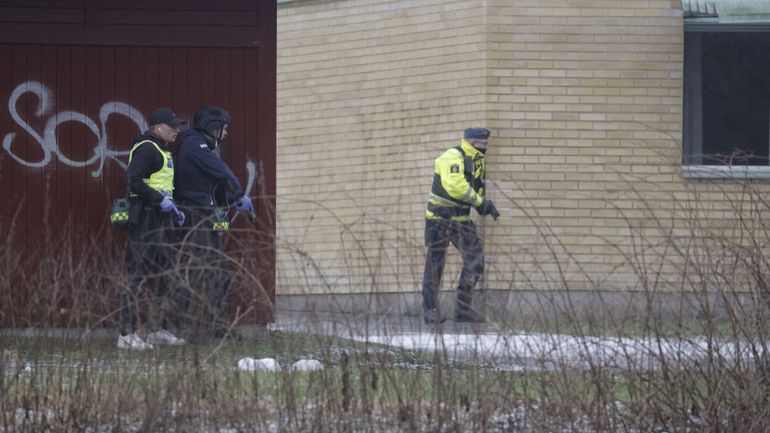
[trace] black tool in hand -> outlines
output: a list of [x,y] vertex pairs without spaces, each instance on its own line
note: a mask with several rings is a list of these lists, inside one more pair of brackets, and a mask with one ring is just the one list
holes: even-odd
[[[251,211],[247,212],[246,213],[248,219],[251,224],[256,226],[256,216],[255,212]],[[239,215],[240,211],[236,211],[232,218],[230,220],[231,223],[235,221],[236,217]]]

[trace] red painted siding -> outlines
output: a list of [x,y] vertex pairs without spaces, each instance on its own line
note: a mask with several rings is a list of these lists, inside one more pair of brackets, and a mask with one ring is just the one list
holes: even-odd
[[[200,105],[209,104],[224,106],[233,116],[229,139],[222,156],[245,185],[248,178],[247,164],[253,164],[260,170],[251,195],[263,194],[258,203],[261,233],[258,240],[266,247],[259,250],[260,282],[274,301],[275,91],[276,6],[274,1],[244,0],[211,3],[207,1],[148,1],[112,2],[107,0],[27,1],[0,1],[0,141],[0,183],[4,203],[0,217],[3,230],[17,216],[18,248],[35,244],[47,235],[40,227],[70,220],[93,231],[96,238],[104,230],[110,201],[123,192],[122,180],[131,138],[143,130],[148,113],[156,106],[167,105],[189,120]],[[261,303],[251,321],[272,321],[271,310]],[[240,310],[249,307],[247,297],[236,293]],[[13,308],[10,299],[0,300],[0,313]],[[9,322],[10,315],[0,315],[0,322]]]

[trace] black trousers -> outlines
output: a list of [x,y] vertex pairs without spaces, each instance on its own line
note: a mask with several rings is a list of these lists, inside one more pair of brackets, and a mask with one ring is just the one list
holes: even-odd
[[180,260],[183,283],[180,288],[179,310],[188,325],[197,328],[224,328],[228,322],[228,305],[227,300],[231,283],[230,260],[225,246],[226,232],[213,231],[213,208],[182,206],[181,210],[188,216],[183,230],[179,230]]
[[138,222],[129,228],[130,240],[130,248],[127,266],[128,276],[128,284],[122,294],[121,323],[121,331],[124,335],[137,331],[139,316],[139,299],[144,288],[153,277],[156,281],[156,294],[154,307],[149,313],[150,326],[154,328],[167,328],[167,319],[169,308],[169,288],[173,279],[175,257],[174,236],[174,221],[171,215],[149,208],[144,208],[139,216]]
[[425,232],[425,244],[427,248],[426,259],[422,286],[423,308],[428,310],[437,308],[437,296],[440,285],[446,259],[447,250],[450,242],[461,253],[463,265],[462,270],[458,284],[457,307],[456,313],[469,309],[472,302],[472,291],[483,273],[484,267],[483,243],[479,236],[475,225],[472,221],[456,222],[446,219],[438,220],[426,219]]

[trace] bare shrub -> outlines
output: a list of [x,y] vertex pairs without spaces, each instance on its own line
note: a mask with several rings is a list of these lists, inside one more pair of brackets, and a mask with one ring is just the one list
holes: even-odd
[[[271,298],[263,283],[272,270],[264,250],[274,245],[286,260],[279,265],[279,278],[287,278],[290,265],[300,277],[290,282],[318,308],[293,315],[306,320],[279,331],[262,330],[254,341],[217,339],[181,347],[132,354],[116,351],[111,331],[117,322],[120,293],[125,284],[125,237],[105,228],[94,234],[62,229],[39,244],[22,245],[11,221],[3,223],[2,272],[7,276],[0,287],[3,323],[12,327],[41,327],[57,338],[30,337],[18,330],[6,329],[0,337],[0,431],[324,431],[633,432],[761,432],[770,429],[768,365],[768,306],[767,217],[770,213],[761,186],[752,181],[723,181],[725,210],[715,219],[697,183],[683,196],[670,197],[671,208],[659,207],[639,182],[630,182],[626,194],[646,207],[632,211],[608,199],[624,223],[616,236],[586,235],[585,239],[610,252],[612,272],[602,272],[569,249],[566,236],[537,215],[537,207],[502,190],[499,206],[520,211],[536,231],[519,250],[489,252],[497,257],[488,267],[486,286],[497,290],[480,290],[480,299],[490,321],[478,327],[448,323],[438,329],[422,325],[414,307],[378,298],[390,287],[417,287],[422,263],[422,239],[376,216],[345,217],[317,203],[306,203],[337,218],[335,256],[305,248],[301,238],[270,239],[246,226],[233,228],[226,253],[210,251],[229,266],[236,287],[232,296],[245,308],[230,310],[227,330],[235,331],[252,322]],[[197,262],[181,242],[174,264],[151,275],[170,277],[177,289],[189,289],[197,307],[186,320],[197,319],[213,306],[189,273],[213,271],[208,262]],[[244,356],[276,358],[283,369],[277,372],[243,372],[234,366]],[[290,364],[305,357],[320,360],[326,368],[316,372],[292,371]],[[54,334],[53,325],[95,330],[79,338],[61,338],[69,333]],[[359,283],[365,299],[357,304],[341,293]],[[142,305],[150,312],[154,302],[150,285]],[[397,260],[389,253],[395,249],[407,253]],[[332,271],[328,260],[340,261]],[[98,337],[101,328],[110,338]]]

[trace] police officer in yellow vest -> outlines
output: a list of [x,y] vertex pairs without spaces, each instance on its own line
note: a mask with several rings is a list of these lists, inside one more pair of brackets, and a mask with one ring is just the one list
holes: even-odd
[[459,146],[446,150],[435,162],[434,177],[426,212],[425,241],[427,250],[422,289],[423,303],[423,316],[425,323],[439,323],[445,320],[437,309],[437,296],[445,263],[447,249],[450,242],[461,252],[463,265],[459,283],[455,313],[455,322],[483,322],[484,318],[472,307],[472,291],[484,270],[483,243],[470,216],[471,206],[481,215],[490,215],[496,220],[500,215],[491,200],[484,198],[485,176],[485,154],[488,148],[489,130],[484,128],[467,128]]
[[[152,111],[149,121],[150,130],[134,139],[125,178],[129,188],[132,211],[139,214],[132,218],[133,222],[129,228],[131,243],[128,265],[128,284],[122,296],[121,333],[117,344],[119,348],[139,350],[152,348],[153,344],[179,345],[185,342],[165,329],[168,283],[162,272],[173,262],[173,224],[184,224],[185,215],[177,208],[172,199],[174,175],[174,167],[169,144],[175,142],[180,127],[186,122],[175,115],[169,108],[161,107]],[[148,334],[144,340],[138,333],[138,297],[153,270],[160,274],[156,288],[158,307],[150,319],[155,332]]]

